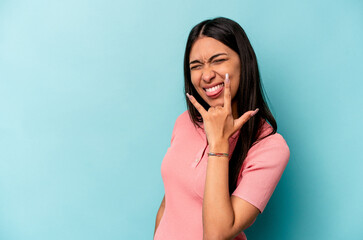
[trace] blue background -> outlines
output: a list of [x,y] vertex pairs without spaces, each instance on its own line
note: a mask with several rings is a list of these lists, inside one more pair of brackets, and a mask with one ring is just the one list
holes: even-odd
[[12,1],[2,0],[0,4],[0,240],[152,239],[156,215],[164,193],[160,170],[161,163],[167,149],[176,117],[186,110],[182,66],[184,49],[188,33],[195,24],[208,18],[223,16],[237,21],[245,30],[257,54],[262,79],[272,111],[278,123],[278,131],[286,139],[291,151],[290,161],[282,178],[265,211],[246,232],[249,240],[262,239],[363,239],[363,173],[362,141],[363,71],[363,1],[290,1],[210,1],[179,0],[175,1],[83,1],[77,0],[49,1],[31,0]]

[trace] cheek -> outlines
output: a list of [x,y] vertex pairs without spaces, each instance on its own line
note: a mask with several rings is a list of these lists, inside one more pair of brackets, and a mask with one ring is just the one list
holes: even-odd
[[195,89],[197,89],[197,85],[196,80],[195,82],[192,78],[192,85],[193,85]]
[[200,95],[202,94],[202,90],[200,89],[199,82],[197,81],[193,81],[192,79],[192,84],[197,93]]
[[236,94],[238,90],[239,84],[239,82],[237,81],[235,82],[231,85],[231,92],[233,98]]
[[191,81],[194,86],[196,86],[198,82],[197,80],[198,78],[196,74],[195,73],[191,73]]

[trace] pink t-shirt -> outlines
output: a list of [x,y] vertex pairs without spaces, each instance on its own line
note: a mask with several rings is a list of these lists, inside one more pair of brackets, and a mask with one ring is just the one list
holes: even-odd
[[[209,148],[204,130],[199,128],[195,128],[186,109],[176,120],[172,134],[170,147],[168,148],[161,165],[161,175],[163,180],[165,192],[165,207],[163,215],[155,234],[154,240],[186,240],[203,240],[202,211],[203,198]],[[237,183],[237,187],[232,194],[251,203],[262,212],[270,198],[286,166],[289,159],[290,153],[287,143],[279,133],[275,133],[252,146],[248,152],[247,156],[243,163]],[[231,156],[235,147],[240,129],[230,137],[229,142],[230,149],[229,154]],[[261,136],[265,136],[272,131],[272,127],[264,120]],[[245,234],[242,231],[234,240],[243,240],[247,239]]]

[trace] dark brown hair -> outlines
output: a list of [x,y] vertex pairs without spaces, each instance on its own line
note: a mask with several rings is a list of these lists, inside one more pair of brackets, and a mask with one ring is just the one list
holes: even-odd
[[[219,17],[218,18],[210,19],[203,21],[193,27],[187,40],[184,58],[184,81],[185,79],[184,91],[194,96],[199,103],[207,110],[210,106],[202,99],[194,87],[191,81],[189,59],[190,53],[192,46],[197,39],[204,36],[213,38],[219,41],[233,50],[239,55],[241,65],[240,82],[236,95],[234,99],[237,103],[238,117],[242,116],[245,112],[259,108],[258,113],[246,123],[242,127],[234,150],[229,163],[229,193],[232,194],[236,187],[238,178],[243,162],[247,155],[247,153],[251,146],[266,137],[276,133],[277,129],[277,125],[275,120],[265,101],[264,93],[259,73],[256,55],[245,32],[239,24],[229,18]],[[202,128],[198,123],[202,123],[202,118],[200,114],[186,97],[186,101],[189,115],[195,127]],[[268,121],[273,128],[272,132],[262,137],[260,135],[260,131],[264,120]]]

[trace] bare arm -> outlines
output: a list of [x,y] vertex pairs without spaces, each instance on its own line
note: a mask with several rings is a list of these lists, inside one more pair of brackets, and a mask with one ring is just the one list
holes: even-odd
[[159,208],[156,218],[155,226],[154,235],[155,236],[156,231],[159,225],[161,219],[163,215],[165,207],[165,194],[163,198],[163,199]]
[[[259,211],[256,207],[244,200],[234,196],[230,197],[229,195],[228,182],[228,169],[229,165],[228,158],[222,157],[209,156],[208,160],[207,171],[203,204],[203,235],[205,240],[216,239],[232,239],[252,223],[259,213]],[[228,142],[222,142],[218,144],[210,146],[210,152],[228,152],[229,146]]]

